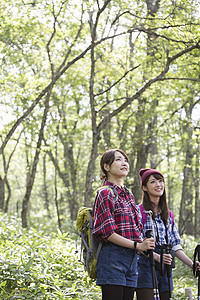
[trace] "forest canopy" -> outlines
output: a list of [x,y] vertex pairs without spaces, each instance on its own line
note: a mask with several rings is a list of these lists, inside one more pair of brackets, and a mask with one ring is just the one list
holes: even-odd
[[159,0],[129,1],[100,1],[86,0],[72,1],[16,0],[2,0],[0,10],[1,31],[0,38],[0,135],[1,139],[0,152],[0,208],[2,212],[20,215],[22,222],[22,226],[26,228],[33,217],[57,219],[60,230],[66,219],[75,220],[80,205],[91,205],[94,199],[95,191],[101,184],[100,176],[99,159],[104,150],[110,148],[121,148],[128,154],[130,162],[130,172],[125,182],[127,186],[134,194],[136,202],[140,203],[141,193],[138,171],[145,167],[158,168],[165,176],[169,206],[173,211],[178,222],[180,233],[184,233],[199,236],[200,218],[199,188],[200,132],[200,98],[199,94],[200,70],[200,29],[199,0],[185,1],[163,1]]

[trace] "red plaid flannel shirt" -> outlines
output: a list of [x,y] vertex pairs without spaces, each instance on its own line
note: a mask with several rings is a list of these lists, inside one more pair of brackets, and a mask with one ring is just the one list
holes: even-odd
[[108,189],[101,189],[97,197],[95,206],[94,211],[94,224],[93,233],[98,239],[102,240],[107,240],[108,237],[115,232],[116,233],[128,239],[136,241],[142,241],[141,235],[142,227],[143,227],[139,217],[138,210],[134,200],[133,194],[125,187],[120,188],[116,185],[112,183],[107,181],[105,185],[114,187],[118,194],[118,197],[115,203],[115,210],[113,204],[113,196],[112,192]]

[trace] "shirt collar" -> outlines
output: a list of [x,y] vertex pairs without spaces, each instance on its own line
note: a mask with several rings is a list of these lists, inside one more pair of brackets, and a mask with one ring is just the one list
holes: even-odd
[[132,195],[131,191],[128,190],[124,185],[120,187],[112,182],[108,181],[107,182],[106,180],[105,185],[112,187],[116,190],[119,195],[123,195],[125,194],[129,195],[130,194]]
[[120,187],[117,185],[109,181],[107,181],[106,180],[105,185],[113,187],[119,192],[124,191],[125,187],[124,186]]

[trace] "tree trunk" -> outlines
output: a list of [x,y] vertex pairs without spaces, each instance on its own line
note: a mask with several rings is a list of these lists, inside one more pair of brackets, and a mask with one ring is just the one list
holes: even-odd
[[45,103],[45,107],[43,116],[41,126],[37,143],[37,145],[34,159],[31,172],[28,181],[24,198],[23,198],[21,215],[22,223],[22,227],[27,228],[28,226],[27,217],[28,207],[32,190],[34,183],[36,172],[37,166],[39,159],[40,150],[42,141],[43,139],[44,128],[46,123],[47,116],[49,108],[49,101],[51,92],[50,91],[47,95]]
[[[148,142],[144,143],[144,137],[146,136],[145,129],[145,121],[144,117],[145,113],[145,108],[146,100],[139,98],[138,107],[137,120],[141,120],[137,124],[135,132],[138,138],[137,156],[137,160],[134,172],[134,176],[133,193],[134,194],[136,203],[139,203],[141,198],[142,193],[139,175],[139,170],[146,167],[146,164],[149,150],[151,155],[150,159],[151,163],[151,168],[156,168],[157,164],[156,157],[157,159],[157,137],[153,134],[154,130],[157,125],[157,115],[155,114],[150,121],[151,126],[148,126],[148,130],[150,127],[152,135],[150,139],[150,143]],[[147,16],[154,16],[157,12],[159,8],[159,2],[161,1],[156,1],[146,0],[147,8],[148,8],[147,12]],[[147,39],[147,53],[146,51],[147,56],[154,57],[154,45],[156,41],[156,37],[149,33]],[[151,69],[151,61],[147,63],[147,70]],[[155,104],[158,105],[158,101],[154,99],[153,103],[157,103]],[[144,75],[144,82],[146,79]]]
[[47,215],[50,220],[51,216],[51,215],[49,207],[48,189],[47,188],[46,173],[46,153],[43,157],[43,188],[44,202],[44,206],[47,212]]
[[[58,173],[59,176],[63,182],[63,183],[66,188],[66,195],[67,203],[69,206],[70,212],[70,216],[72,220],[75,220],[76,218],[76,212],[74,208],[74,205],[73,200],[74,202],[73,193],[71,193],[69,177],[69,172],[65,165],[65,172],[62,172],[58,164],[58,162],[56,158],[54,156],[51,150],[48,150],[46,151],[49,156],[51,160],[54,165],[55,168]],[[49,146],[44,138],[44,140],[45,146],[48,147],[50,147]],[[77,196],[76,197],[77,199]]]
[[[170,178],[170,171],[171,167],[170,156],[169,154],[167,157],[167,168],[168,172],[167,189],[167,193],[168,205],[169,209],[173,211],[172,196],[172,192],[173,184],[172,180],[174,179]],[[171,152],[170,151],[170,146],[168,141],[167,143],[167,153]],[[168,128],[167,131],[167,132],[169,136]],[[165,181],[165,185],[166,187],[166,183]]]
[[[150,121],[149,128],[151,128],[150,134],[151,134],[149,152],[150,150],[150,164],[151,168],[156,169],[157,167],[157,152],[158,154],[157,147],[157,136],[155,132],[156,132],[157,126],[157,113],[156,108],[158,105],[158,100],[153,98],[152,102],[152,106],[154,113]],[[155,57],[155,53],[157,49],[156,45],[157,41],[157,37],[150,29],[147,36],[147,56],[151,57],[150,62],[147,62],[147,69],[151,75],[151,71],[153,67],[153,63],[152,61]],[[156,15],[159,9],[160,5],[160,0],[146,0],[147,10],[147,15],[148,17],[152,16],[152,22],[151,27],[155,22],[153,19]]]
[[88,165],[86,176],[85,190],[84,197],[84,205],[87,206],[91,206],[92,201],[92,197],[93,191],[92,184],[94,176],[95,164],[98,152],[98,146],[100,138],[98,133],[93,133],[93,140],[91,153],[90,158]]
[[70,193],[69,191],[68,193],[68,202],[70,210],[70,215],[72,220],[76,220],[78,209],[77,190],[77,177],[75,163],[73,150],[74,144],[72,140],[67,141],[66,138],[64,141],[63,139],[64,153],[64,154],[67,166],[65,167],[67,173],[67,170],[70,170],[70,176],[69,183],[72,188]]
[[6,176],[5,181],[7,188],[7,195],[4,208],[4,212],[7,213],[8,211],[9,203],[11,196],[11,190],[10,185],[7,179],[7,178]]
[[[4,151],[2,151],[3,164],[4,170],[4,179],[1,178],[0,181],[0,209],[6,213],[8,212],[9,200],[10,202],[11,194],[11,189],[10,185],[8,181],[8,173],[11,160],[14,154],[20,139],[23,130],[22,130],[19,135],[17,139],[14,147],[10,154],[8,159],[6,163],[6,157]],[[7,190],[7,196],[6,198],[5,186],[6,184]]]
[[136,155],[136,164],[134,169],[132,170],[134,179],[132,190],[132,191],[134,195],[136,204],[141,202],[141,197],[142,193],[140,181],[139,172],[141,168],[145,168],[147,160],[148,153],[147,150],[148,149],[146,143],[144,142],[145,130],[145,122],[144,117],[146,100],[145,98],[141,98],[139,99],[138,100],[138,106],[137,117],[136,117],[138,121],[136,127],[134,135],[134,137],[137,137],[136,141],[135,150],[137,154]]
[[182,195],[180,208],[179,221],[179,231],[181,235],[184,233],[186,234],[193,235],[193,213],[192,209],[193,199],[192,184],[193,186],[192,167],[192,160],[193,156],[192,147],[192,140],[193,130],[191,126],[192,104],[191,102],[189,109],[186,108],[186,115],[187,119],[186,119],[184,128],[184,132],[187,133],[186,148],[186,153],[184,166],[183,173],[184,179],[183,177]]
[[[157,137],[156,133],[157,129],[157,114],[155,109],[155,114],[152,118],[151,123],[151,130],[152,134],[151,139],[151,150],[150,155],[151,153],[150,160],[151,168],[154,169],[158,168],[157,167],[157,159],[158,155],[157,146]],[[152,101],[155,103],[154,107],[157,107],[158,105],[158,101],[156,100]]]
[[200,177],[199,165],[200,153],[200,149],[199,136],[197,135],[196,141],[197,140],[196,161],[196,165],[194,177],[195,195],[195,225],[194,232],[195,238],[199,238],[200,236],[200,205],[199,200],[200,202],[199,195],[199,188],[200,182],[199,175]]
[[0,210],[3,211],[4,209],[4,204],[5,194],[4,181],[1,176],[0,174]]
[[[61,232],[63,230],[61,229],[62,227],[60,213],[58,199],[57,183],[57,171],[55,167],[55,178],[54,182],[55,192],[55,196],[54,198],[56,209],[57,214],[58,226]],[[56,162],[57,160],[57,143],[56,145]]]

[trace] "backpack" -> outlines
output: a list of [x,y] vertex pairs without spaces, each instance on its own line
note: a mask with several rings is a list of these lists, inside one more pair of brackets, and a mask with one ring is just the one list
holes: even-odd
[[[105,188],[109,189],[112,193],[113,197],[113,202],[114,208],[115,210],[115,203],[117,199],[118,195],[117,191],[112,187],[108,186],[103,186],[97,190],[97,195],[96,193],[95,201],[92,207],[81,207],[78,212],[77,217],[76,226],[80,234],[81,242],[81,246],[80,257],[79,261],[84,264],[85,271],[87,271],[88,275],[91,279],[95,279],[97,278],[96,269],[98,257],[102,247],[103,243],[104,242],[100,241],[92,234],[94,219],[93,214],[94,216],[94,209],[97,197],[100,191]],[[83,256],[83,261],[82,259]]]
[[[145,210],[142,204],[142,203],[138,205],[140,209],[142,217],[142,220],[143,226],[146,222],[147,218],[147,214],[144,212]],[[173,229],[174,219],[174,215],[169,209],[169,216],[172,220],[172,227]]]

